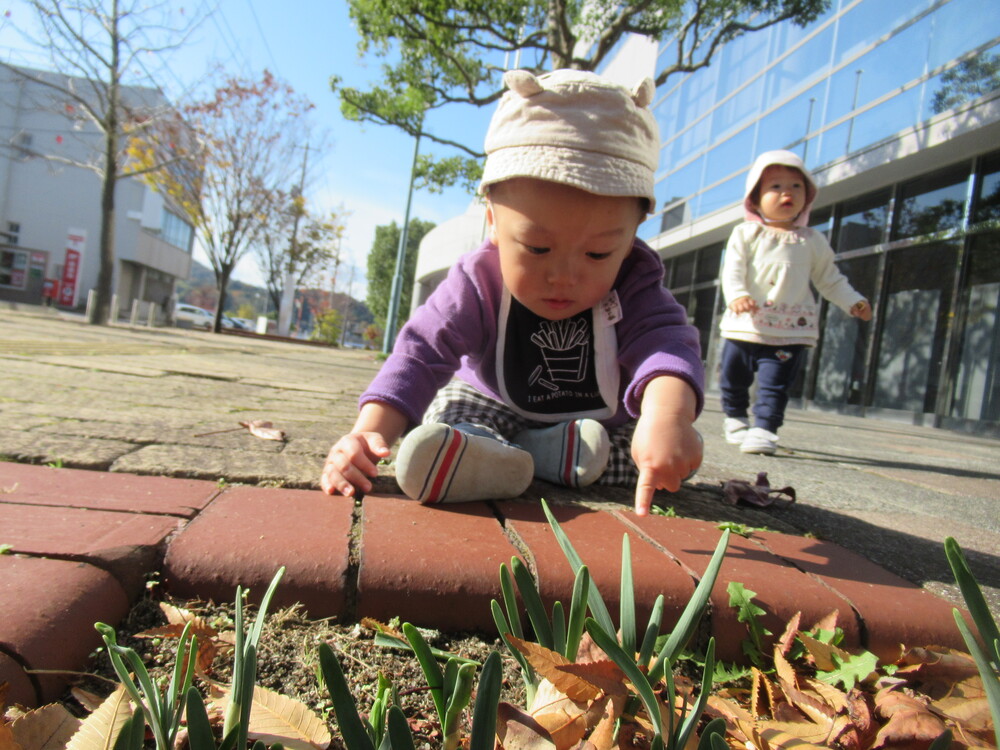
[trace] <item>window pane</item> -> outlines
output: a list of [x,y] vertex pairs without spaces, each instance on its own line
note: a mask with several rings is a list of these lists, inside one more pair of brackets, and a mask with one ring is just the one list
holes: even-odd
[[791,144],[805,136],[811,130],[818,127],[827,83],[823,81],[784,105],[761,120],[758,133],[758,153],[768,150],[788,148]]
[[678,199],[696,193],[701,187],[702,181],[701,177],[704,160],[704,156],[700,156],[693,161],[667,177],[657,185],[657,199],[665,205]]
[[771,69],[766,76],[766,95],[770,101],[778,100],[792,93],[792,90],[804,83],[810,78],[827,68],[830,60],[834,26],[830,25]]
[[817,211],[812,211],[810,215],[809,226],[826,237],[828,242],[832,235],[832,210],[828,207]]
[[693,280],[695,261],[695,252],[693,251],[674,258],[674,271],[671,286],[672,288],[685,287],[690,286]]
[[961,227],[967,190],[968,168],[962,166],[915,180],[902,186],[898,206],[897,230],[894,234],[895,239],[918,236]]
[[698,331],[701,351],[703,360],[708,349],[710,337],[714,329],[714,313],[717,291],[717,287],[711,287],[694,292],[695,308],[693,312],[693,322]]
[[[821,403],[862,405],[865,387],[865,368],[870,343],[871,325],[846,314],[834,305],[828,305],[822,335],[819,365],[814,398]],[[870,300],[874,299],[879,260],[877,256],[866,256],[849,260],[838,264],[839,269],[847,276],[853,287]]]
[[763,93],[764,85],[764,77],[760,77],[720,105],[713,114],[712,132],[711,136],[714,141],[757,115],[761,112],[761,97]]
[[941,243],[897,250],[888,257],[888,286],[883,311],[884,321],[878,361],[873,404],[879,407],[916,412],[932,412],[937,396],[944,332],[951,306],[951,288],[957,263],[958,252],[955,245]]
[[976,223],[1000,219],[1000,154],[995,154],[984,161],[980,186],[973,222]]
[[922,119],[927,119],[936,114],[955,108],[1000,89],[1000,55],[992,51],[986,51],[975,57],[967,60],[927,81],[925,103]]
[[928,52],[928,67],[932,69],[944,64],[968,51],[988,42],[995,37],[1000,26],[1000,3],[977,0],[953,0],[941,7],[931,15],[932,27]]
[[854,118],[853,125],[848,127],[848,138],[845,148],[849,154],[895,134],[921,121],[922,87],[918,86],[901,93]]
[[752,162],[755,154],[754,143],[754,136],[755,128],[750,126],[717,146],[707,153],[704,180],[704,184],[709,185],[736,172],[746,170]]
[[704,283],[714,281],[719,277],[721,260],[724,247],[723,242],[717,245],[701,249],[698,254],[697,269],[697,273],[695,279],[695,283]]
[[951,413],[954,417],[977,420],[1000,421],[1000,235],[982,235],[975,238],[969,257],[969,269],[965,299],[965,322],[961,340],[958,367],[953,392]]
[[838,223],[837,240],[835,246],[836,253],[876,245],[882,242],[888,215],[889,190],[883,190],[863,197],[855,201],[844,203],[843,214]]
[[746,174],[740,174],[702,194],[698,203],[694,216],[696,218],[726,207],[742,200],[745,184]]
[[934,0],[911,0],[907,2],[883,2],[862,2],[846,13],[839,19],[834,64],[838,64],[874,42],[887,31],[895,28],[904,21],[914,16]]

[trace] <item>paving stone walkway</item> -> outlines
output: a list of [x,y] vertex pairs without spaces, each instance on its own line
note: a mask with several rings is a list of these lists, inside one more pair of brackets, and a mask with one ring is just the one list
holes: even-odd
[[[352,423],[357,395],[379,365],[371,354],[188,331],[90,327],[72,319],[31,309],[0,312],[0,364],[6,385],[0,416],[0,543],[10,547],[0,558],[0,678],[11,682],[11,700],[33,705],[58,697],[65,680],[33,670],[78,669],[98,642],[93,621],[119,622],[155,572],[174,596],[231,600],[238,582],[261,594],[279,565],[288,567],[277,604],[304,603],[313,617],[402,619],[448,630],[492,630],[488,601],[498,595],[498,567],[516,554],[529,562],[546,600],[567,599],[573,577],[537,502],[545,497],[589,567],[611,610],[616,611],[623,534],[629,535],[640,607],[664,593],[668,623],[681,611],[719,538],[721,521],[743,526],[747,536],[733,535],[713,599],[706,632],[716,635],[723,659],[738,659],[745,629],[728,606],[727,583],[737,580],[755,591],[773,633],[798,610],[807,623],[836,608],[849,641],[888,657],[901,643],[961,645],[950,611],[958,599],[940,545],[948,534],[960,541],[996,612],[1000,585],[999,442],[907,425],[806,411],[791,412],[778,457],[743,456],[718,437],[719,410],[711,403],[701,421],[707,456],[701,472],[678,493],[657,498],[677,516],[635,517],[628,491],[590,488],[574,493],[537,481],[520,500],[426,508],[400,496],[389,466],[374,492],[359,503],[324,496],[315,489],[319,468],[332,439]],[[728,506],[721,501],[721,483],[728,478],[750,479],[766,470],[774,486],[794,485],[800,501],[784,510]],[[237,425],[247,419],[269,419],[288,434],[284,443],[258,440]]]

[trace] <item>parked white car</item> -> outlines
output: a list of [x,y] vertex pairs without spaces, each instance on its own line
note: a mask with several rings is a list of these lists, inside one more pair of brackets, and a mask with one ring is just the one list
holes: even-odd
[[214,317],[212,313],[202,308],[187,304],[179,303],[176,306],[174,315],[175,325],[182,327],[188,327],[203,328],[207,330],[211,330],[214,322]]

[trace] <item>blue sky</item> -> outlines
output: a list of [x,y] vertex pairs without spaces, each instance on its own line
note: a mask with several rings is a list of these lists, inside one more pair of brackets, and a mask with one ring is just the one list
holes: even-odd
[[[376,225],[403,221],[414,141],[396,129],[345,121],[340,113],[337,96],[329,90],[329,76],[337,74],[349,85],[362,86],[378,77],[380,62],[372,57],[362,61],[357,55],[357,35],[348,13],[347,3],[340,0],[194,0],[190,3],[171,1],[171,8],[186,15],[204,16],[213,9],[183,47],[164,59],[150,60],[145,67],[155,74],[162,89],[173,98],[198,83],[216,63],[228,73],[255,78],[266,67],[317,105],[312,117],[316,130],[327,132],[328,145],[322,158],[310,151],[312,180],[305,196],[321,211],[341,207],[350,213],[343,250],[355,268],[352,296],[364,299],[364,267]],[[10,62],[47,67],[48,55],[26,47],[11,31],[11,26],[30,23],[31,11],[22,0],[0,1],[0,13],[9,12],[8,18],[0,18],[0,46]],[[414,193],[411,217],[439,223],[464,211],[472,197],[454,188],[437,195],[422,190]],[[479,147],[491,112],[462,108],[448,110],[447,118],[438,117],[438,126],[457,140]],[[237,269],[236,278],[259,284],[255,261],[248,257]],[[350,273],[342,268],[337,290],[346,292]],[[436,149],[422,140],[421,150],[447,155],[458,152]]]

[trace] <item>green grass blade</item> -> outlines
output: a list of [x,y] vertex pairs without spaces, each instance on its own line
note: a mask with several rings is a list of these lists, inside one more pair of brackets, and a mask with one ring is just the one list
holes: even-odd
[[324,681],[332,701],[337,722],[348,750],[376,750],[365,728],[341,667],[330,646],[322,642],[319,647],[319,657]]
[[445,714],[442,718],[442,728],[444,736],[443,750],[453,750],[461,744],[461,719],[462,713],[469,704],[471,699],[475,667],[467,664],[457,668],[454,679],[452,683]]
[[954,538],[948,536],[944,542],[945,554],[973,621],[983,642],[989,650],[994,651],[990,655],[991,660],[1000,668],[1000,648],[994,645],[1000,640],[1000,630],[992,616],[981,589],[972,572],[961,548]]
[[952,746],[953,735],[950,729],[947,729],[940,735],[928,746],[928,750],[949,750]]
[[[502,595],[505,608],[509,619],[509,623],[512,634],[521,639],[524,638],[520,615],[515,592],[515,586],[511,573],[506,564],[501,564],[500,577]],[[511,558],[512,565],[517,558]]]
[[587,601],[591,582],[588,568],[584,564],[576,572],[568,622],[564,657],[575,663],[582,636],[587,609]]
[[425,640],[414,625],[405,622],[402,626],[403,633],[411,645],[427,681],[439,718],[443,721],[446,710],[446,705],[443,691],[444,685],[444,677]]
[[638,667],[634,661],[633,655],[626,653],[617,642],[614,636],[610,634],[593,618],[588,618],[585,628],[598,647],[602,649],[623,672],[632,683],[644,705],[654,726],[657,736],[663,736],[662,718],[660,714],[658,700],[651,684],[647,677]]
[[648,666],[652,657],[659,631],[665,604],[664,596],[661,593],[655,600],[639,651],[639,655],[637,663],[642,666]]
[[216,746],[213,732],[208,718],[203,699],[196,688],[192,687],[186,691],[185,696],[189,746],[191,750],[215,750]]
[[724,739],[726,732],[726,720],[720,717],[716,717],[707,723],[699,739],[697,750],[715,750],[713,737],[717,737],[722,742],[721,746],[721,750],[729,750]]
[[957,625],[976,664],[981,676],[984,690],[993,720],[995,738],[998,748],[1000,748],[1000,679],[993,670],[986,655],[982,650],[958,609],[953,609],[953,615]]
[[254,623],[251,629],[249,641],[256,648],[259,642],[267,612],[272,598],[278,585],[283,577],[286,570],[285,566],[281,566],[273,577],[265,594],[261,601]]
[[[583,562],[576,550],[552,513],[546,501],[542,498],[541,505],[553,531],[555,537],[575,573],[583,566]],[[606,632],[613,633],[617,631],[606,605],[596,586],[590,585],[588,592],[588,604],[592,615]]]
[[[379,631],[375,631],[373,642],[380,647],[391,648],[412,652],[412,646],[406,641],[395,636]],[[443,660],[453,659],[457,661],[461,664],[471,664],[477,667],[480,667],[480,662],[432,647],[430,647],[430,652],[436,659]]]
[[706,704],[713,685],[712,678],[715,667],[715,638],[710,638],[706,649],[705,666],[703,673],[702,683],[698,697],[690,713],[683,722],[680,728],[676,743],[676,747],[682,748],[687,747],[688,740],[693,733],[705,709]]
[[553,603],[552,612],[552,628],[553,650],[561,654],[565,654],[567,633],[566,632],[566,618],[562,603],[559,600]]
[[388,730],[386,734],[390,740],[390,745],[393,750],[414,750],[414,745],[411,732],[405,716],[401,709],[395,705],[389,707],[387,727],[388,725]]
[[479,680],[476,699],[474,708],[469,750],[493,750],[496,736],[497,714],[500,699],[502,680],[502,662],[499,652],[492,651],[485,661]]
[[650,680],[654,682],[662,676],[691,638],[705,610],[725,554],[731,531],[725,530],[722,534],[714,553],[703,575],[692,596],[650,671]]
[[[142,750],[145,733],[145,724],[144,713],[141,706],[137,706],[129,719],[123,725],[114,743],[112,750]],[[215,750],[214,741],[210,747],[198,748],[191,744],[192,750]]]
[[536,642],[549,649],[553,649],[553,637],[551,627],[534,579],[525,565],[515,557],[512,561],[512,568],[515,581],[530,622],[533,629]]
[[629,537],[627,533],[623,535],[622,547],[620,595],[620,618],[621,642],[624,651],[634,659],[636,651],[636,618],[631,554]]
[[241,700],[239,707],[239,722],[238,746],[241,748],[245,747],[248,739],[249,724],[255,686],[255,680],[257,660],[257,651],[255,643],[247,643],[243,663],[242,685],[240,690]]

